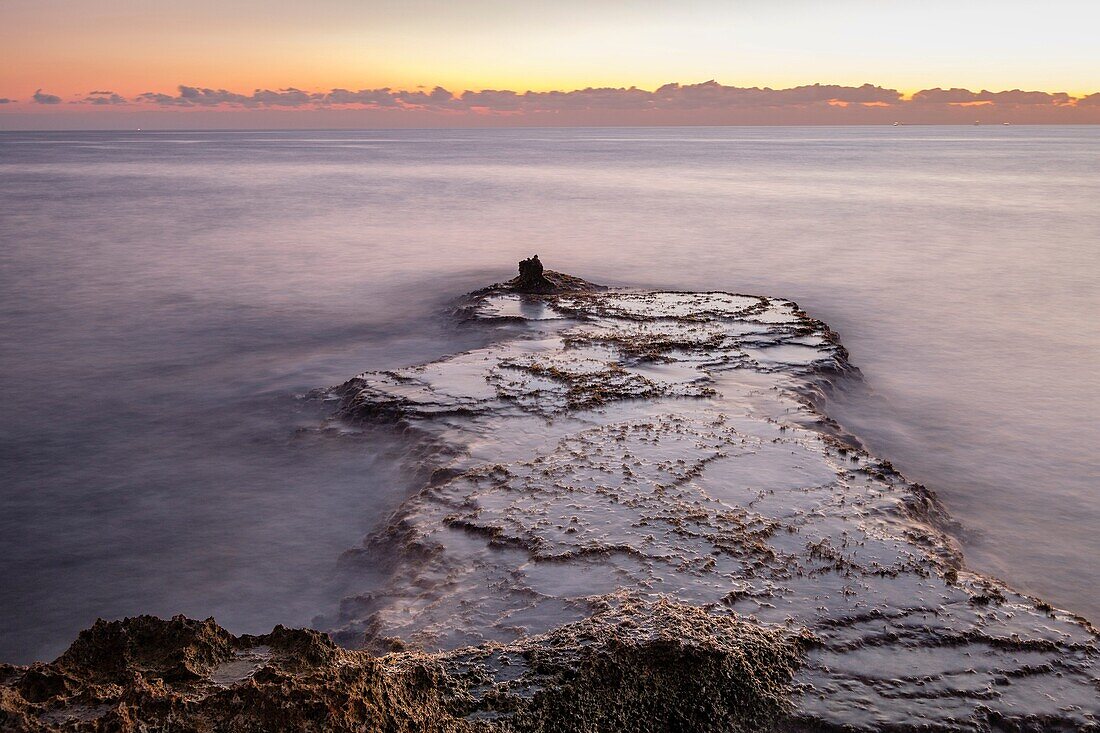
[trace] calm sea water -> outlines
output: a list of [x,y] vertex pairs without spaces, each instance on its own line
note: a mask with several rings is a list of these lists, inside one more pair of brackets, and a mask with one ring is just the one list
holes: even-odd
[[296,396],[363,371],[422,361],[475,344],[478,334],[457,332],[436,316],[447,298],[510,274],[516,260],[536,252],[551,267],[612,284],[746,291],[791,297],[839,330],[868,384],[831,404],[832,414],[916,480],[935,488],[965,527],[969,562],[1065,607],[1100,620],[1100,293],[1100,129],[1043,127],[890,127],[178,133],[0,133],[0,385],[0,660],[51,658],[95,618],[145,613],[214,616],[234,631],[265,631],[276,623],[302,624],[335,606],[341,591],[335,559],[396,506],[414,484],[393,467],[403,446],[392,436],[318,433],[326,408]]

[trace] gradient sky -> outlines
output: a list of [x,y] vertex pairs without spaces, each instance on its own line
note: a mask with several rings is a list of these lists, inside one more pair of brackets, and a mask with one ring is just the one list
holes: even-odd
[[259,0],[0,0],[0,97],[26,104],[38,89],[69,103],[95,90],[110,90],[128,99],[148,91],[174,93],[180,84],[243,92],[294,87],[308,90],[443,87],[458,93],[465,89],[566,90],[595,86],[656,88],[668,82],[695,83],[714,78],[725,85],[787,87],[818,82],[856,86],[869,82],[909,93],[933,87],[1003,90],[1030,89],[1084,96],[1100,89],[1100,2],[1079,0],[1019,1],[947,0],[743,0],[684,2],[565,0],[539,2],[400,0],[314,0],[308,3]]

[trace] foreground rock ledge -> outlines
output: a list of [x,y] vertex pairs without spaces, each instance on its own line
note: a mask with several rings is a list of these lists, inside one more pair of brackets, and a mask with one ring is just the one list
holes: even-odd
[[933,493],[869,454],[820,411],[821,395],[859,379],[835,333],[785,299],[720,292],[692,293],[611,290],[547,270],[532,256],[513,280],[472,293],[456,309],[465,322],[497,330],[499,338],[485,347],[406,369],[364,373],[322,394],[337,402],[341,430],[358,423],[398,425],[418,446],[415,459],[435,469],[429,482],[343,562],[349,572],[387,562],[388,581],[350,598],[323,625],[346,650],[316,632],[278,629],[264,637],[233,637],[210,621],[138,619],[96,625],[51,665],[0,668],[0,728],[18,730],[756,731],[1075,731],[1100,729],[1100,646],[1091,624],[965,568],[947,515]]
[[783,631],[665,601],[650,603],[621,596],[603,600],[604,608],[585,621],[509,645],[488,644],[441,654],[402,652],[380,656],[338,648],[322,633],[278,627],[268,635],[234,637],[210,620],[136,618],[95,624],[52,664],[0,669],[0,729],[7,731],[454,731],[748,731],[764,729],[783,713],[788,685],[805,640]]

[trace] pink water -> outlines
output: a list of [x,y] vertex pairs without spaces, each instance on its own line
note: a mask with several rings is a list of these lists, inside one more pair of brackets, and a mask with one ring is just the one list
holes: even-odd
[[508,275],[515,261],[537,251],[547,265],[606,283],[755,292],[790,297],[838,330],[867,381],[830,405],[832,413],[906,473],[938,491],[961,522],[970,564],[1097,620],[1100,511],[1100,294],[1100,131],[1095,128],[745,128],[248,133],[0,133],[0,373],[6,405],[0,420],[0,660],[50,658],[95,617],[143,613],[213,615],[234,631],[258,631],[330,611],[341,595],[335,559],[390,511],[414,484],[394,471],[402,443],[384,435],[350,438],[312,432],[325,419],[324,407],[295,397],[361,371],[422,361],[474,344],[482,335],[453,327],[439,315],[446,298]]

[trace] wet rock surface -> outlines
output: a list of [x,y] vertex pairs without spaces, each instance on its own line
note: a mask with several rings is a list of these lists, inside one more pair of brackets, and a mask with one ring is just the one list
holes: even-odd
[[946,514],[930,490],[913,483],[846,437],[819,409],[821,392],[858,375],[835,333],[787,300],[727,293],[593,291],[547,296],[486,292],[473,307],[474,316],[491,321],[522,318],[525,326],[511,339],[420,367],[358,376],[338,389],[344,419],[392,419],[447,447],[453,457],[441,479],[410,500],[362,550],[363,558],[395,557],[391,581],[385,591],[347,600],[332,625],[338,638],[384,645],[393,640],[427,649],[455,649],[469,644],[520,639],[587,616],[605,594],[627,590],[778,625],[816,640],[794,678],[788,729],[914,730],[1087,729],[1100,717],[1097,636],[1089,624],[965,569]]
[[[461,317],[502,329],[503,338],[488,346],[411,368],[362,374],[329,391],[341,421],[390,421],[436,452],[433,479],[344,561],[387,566],[389,580],[380,590],[347,599],[325,625],[344,650],[314,632],[278,630],[267,637],[232,637],[211,622],[131,620],[127,626],[96,625],[54,664],[0,671],[3,721],[30,728],[110,729],[118,715],[180,730],[260,730],[278,710],[290,727],[346,729],[427,730],[696,730],[879,731],[1094,730],[1100,726],[1100,644],[1090,624],[966,569],[936,496],[862,449],[819,410],[821,392],[858,375],[834,332],[787,300],[727,293],[612,291],[527,265],[518,279],[471,294],[458,309]],[[524,292],[536,274],[552,283],[553,290]]]

